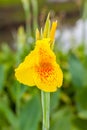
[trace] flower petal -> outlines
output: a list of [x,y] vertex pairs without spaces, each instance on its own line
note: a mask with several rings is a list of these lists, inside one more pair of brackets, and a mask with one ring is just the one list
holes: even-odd
[[55,33],[57,26],[57,21],[56,21],[52,23],[52,25],[50,33],[50,38],[52,41],[53,43],[54,39]]
[[63,80],[63,75],[61,70],[58,64],[55,63],[53,64],[48,68],[46,64],[46,66],[42,66],[41,70],[40,67],[36,68],[36,72],[34,72],[34,80],[37,87],[42,90],[46,92],[53,92],[57,90],[57,85],[59,88],[62,84]]
[[36,44],[35,50],[37,54],[36,57],[40,58],[37,60],[42,61],[44,62],[45,61],[53,62],[52,61],[56,60],[56,57],[52,50],[51,51],[50,44],[50,39],[49,38],[45,38],[47,39],[39,40],[37,41]]
[[60,88],[62,86],[63,82],[63,73],[59,65],[57,63],[55,69],[55,70],[57,74],[56,77],[58,81],[57,82],[57,87]]
[[15,75],[18,81],[26,85],[33,86],[35,85],[33,78],[33,66],[35,59],[34,58],[35,54],[34,56],[34,51],[33,51],[27,56],[26,57],[24,61],[24,62],[21,63],[15,71]]

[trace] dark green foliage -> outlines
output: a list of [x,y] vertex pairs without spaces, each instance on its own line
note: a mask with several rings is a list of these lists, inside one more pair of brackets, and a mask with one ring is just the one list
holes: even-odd
[[69,59],[69,70],[72,76],[72,82],[73,82],[75,86],[80,87],[87,85],[87,79],[86,81],[87,71],[78,58],[75,57],[75,55],[71,55]]
[[41,109],[40,98],[39,100],[38,95],[37,95],[26,104],[25,105],[24,107],[23,105],[23,109],[20,114],[20,126],[21,130],[30,130],[28,129],[34,130],[38,130],[38,124],[40,120],[41,113]]

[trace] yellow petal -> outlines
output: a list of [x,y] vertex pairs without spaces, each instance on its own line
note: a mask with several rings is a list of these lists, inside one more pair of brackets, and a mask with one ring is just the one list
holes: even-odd
[[35,57],[38,57],[40,61],[48,61],[53,62],[51,61],[56,60],[55,54],[53,52],[50,47],[50,39],[49,38],[45,38],[47,39],[40,40],[39,39],[36,43],[35,51],[37,52],[38,56]]
[[36,72],[34,72],[34,80],[37,87],[42,90],[46,92],[53,92],[57,90],[57,87],[60,87],[62,85],[63,79],[63,75],[61,70],[59,66],[59,64],[58,66],[55,62],[51,67],[52,67],[52,71],[51,68],[47,68],[47,62],[46,64],[45,62],[46,65],[43,65],[41,69],[40,68],[41,66],[36,69]]
[[63,83],[63,73],[59,65],[57,63],[55,69],[56,67],[56,71],[57,75],[56,74],[57,80],[57,86],[59,89],[62,85]]
[[30,86],[34,86],[35,84],[33,78],[33,71],[34,57],[34,52],[32,51],[25,59],[23,63],[21,63],[15,71],[15,75],[18,81],[26,85]]
[[50,38],[53,43],[54,39],[55,33],[57,26],[57,21],[56,21],[52,23],[52,25],[50,33]]
[[34,86],[35,84],[33,78],[32,68],[26,68],[26,67],[22,69],[18,68],[20,69],[16,69],[15,75],[17,79],[19,82],[29,86]]

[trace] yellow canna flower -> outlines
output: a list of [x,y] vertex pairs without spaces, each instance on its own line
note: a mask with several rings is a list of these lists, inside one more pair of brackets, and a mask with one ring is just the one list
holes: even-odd
[[52,50],[51,51],[50,44],[50,38],[44,38],[40,40],[38,40],[36,41],[35,48],[31,53],[27,56],[26,57],[24,61],[24,62],[21,63],[15,71],[15,75],[17,79],[17,80],[26,85],[31,86],[35,86],[35,85],[40,89],[46,92],[53,92],[57,90],[57,87],[61,87],[63,80],[63,75],[62,71],[59,66],[56,62],[56,57]]
[[57,90],[57,87],[61,87],[62,85],[63,79],[63,75],[62,71],[56,61],[56,57],[51,48],[53,47],[50,45],[53,45],[55,33],[57,25],[57,20],[55,23],[54,21],[50,30],[50,24],[49,15],[51,14],[48,14],[48,15],[45,26],[43,32],[41,29],[41,35],[38,29],[36,31],[36,41],[35,48],[31,53],[26,56],[25,60],[21,63],[15,71],[15,75],[17,79],[17,80],[26,85],[31,86],[36,86],[40,89],[46,92],[53,92]]

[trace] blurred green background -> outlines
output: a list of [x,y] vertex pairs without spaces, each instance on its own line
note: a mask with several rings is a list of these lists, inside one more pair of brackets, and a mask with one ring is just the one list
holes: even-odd
[[56,54],[57,60],[61,67],[63,71],[64,75],[64,82],[62,87],[55,93],[51,93],[50,118],[50,130],[87,130],[87,0],[0,0],[0,130],[42,130],[42,113],[41,106],[40,91],[35,87],[28,87],[24,85],[19,83],[15,78],[14,74],[14,70],[18,65],[30,51],[34,48],[35,38],[35,31],[38,26],[40,30],[40,27],[44,25],[48,12],[50,12],[52,21],[56,19],[58,20],[58,27],[55,38],[56,38],[54,50]]

